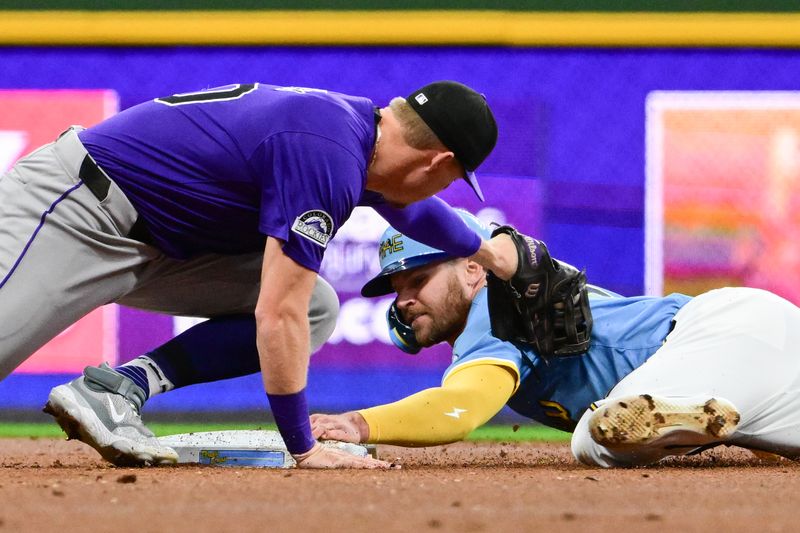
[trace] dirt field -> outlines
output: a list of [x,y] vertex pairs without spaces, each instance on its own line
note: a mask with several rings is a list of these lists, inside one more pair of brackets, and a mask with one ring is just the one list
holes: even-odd
[[572,460],[566,445],[465,443],[421,450],[379,446],[379,456],[403,463],[403,470],[386,472],[241,469],[215,467],[117,468],[103,463],[89,447],[77,442],[43,439],[2,439],[0,465],[0,531],[200,532],[205,531],[377,531],[384,533],[395,531],[617,531],[797,531],[800,517],[800,463],[755,459],[749,452],[732,448],[715,450],[693,458],[683,458],[655,468],[610,471],[581,467]]

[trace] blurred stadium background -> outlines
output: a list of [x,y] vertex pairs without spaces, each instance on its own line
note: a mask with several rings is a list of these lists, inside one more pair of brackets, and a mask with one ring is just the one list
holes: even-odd
[[[486,94],[501,128],[498,147],[479,173],[488,202],[479,205],[459,183],[441,195],[454,205],[472,210],[488,221],[509,222],[547,241],[555,255],[587,270],[590,281],[626,295],[679,291],[692,294],[727,284],[769,288],[800,305],[800,50],[800,16],[793,2],[778,0],[619,1],[612,8],[597,0],[550,2],[539,0],[441,0],[435,7],[418,0],[351,0],[330,5],[321,1],[239,0],[183,0],[179,2],[76,0],[0,1],[0,171],[71,124],[89,126],[118,111],[152,98],[232,83],[260,81],[283,85],[318,87],[369,97],[381,104],[435,79],[459,79]],[[333,339],[312,360],[309,382],[311,409],[335,411],[392,401],[421,388],[437,385],[451,354],[442,346],[412,358],[390,348],[383,316],[389,300],[364,300],[357,295],[360,286],[378,269],[374,243],[386,225],[371,211],[357,211],[329,248],[321,273],[338,288],[343,308]],[[0,421],[46,421],[38,411],[51,387],[77,375],[86,364],[124,362],[152,348],[193,324],[193,319],[166,317],[110,305],[91,314],[51,342],[0,385]],[[146,420],[264,420],[269,415],[259,376],[172,391],[147,403]],[[499,420],[516,420],[508,411]]]

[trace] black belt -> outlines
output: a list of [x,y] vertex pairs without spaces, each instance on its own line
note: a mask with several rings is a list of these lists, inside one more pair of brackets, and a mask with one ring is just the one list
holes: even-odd
[[[111,185],[111,181],[91,157],[88,153],[82,163],[79,172],[79,177],[96,198],[101,202],[106,199]],[[152,236],[144,221],[139,217],[135,222],[128,233],[127,237],[145,244],[152,245],[153,241]]]

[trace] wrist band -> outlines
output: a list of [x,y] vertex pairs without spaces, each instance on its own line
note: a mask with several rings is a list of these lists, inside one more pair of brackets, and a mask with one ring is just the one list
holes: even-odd
[[305,393],[304,389],[298,392],[284,395],[272,394],[267,393],[273,416],[283,439],[289,452],[294,455],[307,452],[317,443],[312,434]]

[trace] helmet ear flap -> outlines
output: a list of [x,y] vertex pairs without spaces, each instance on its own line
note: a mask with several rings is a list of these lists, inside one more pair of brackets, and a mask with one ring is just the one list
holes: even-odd
[[402,320],[400,312],[397,306],[397,300],[395,299],[390,306],[387,311],[386,317],[389,330],[389,335],[394,345],[405,352],[413,355],[418,354],[422,347],[417,343],[413,329]]

